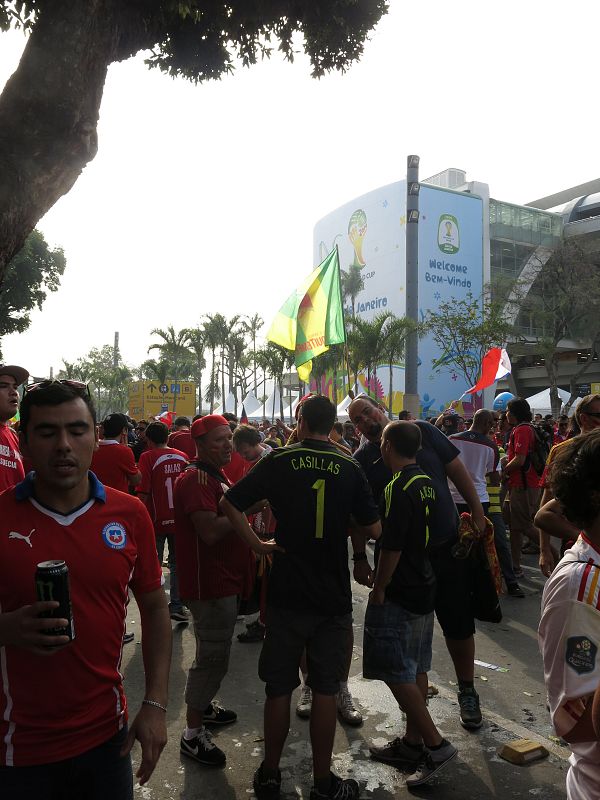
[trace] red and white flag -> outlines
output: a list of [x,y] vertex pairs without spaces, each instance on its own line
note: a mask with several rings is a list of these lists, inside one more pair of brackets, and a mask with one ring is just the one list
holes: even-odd
[[472,394],[480,391],[490,386],[503,377],[511,372],[511,362],[505,349],[498,347],[490,349],[484,356],[482,362],[480,378],[474,386],[466,391],[465,394]]

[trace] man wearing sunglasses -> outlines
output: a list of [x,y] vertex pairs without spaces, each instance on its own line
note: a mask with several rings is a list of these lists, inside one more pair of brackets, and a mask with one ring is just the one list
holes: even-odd
[[12,428],[6,423],[17,414],[19,403],[18,387],[27,381],[29,374],[24,368],[12,365],[0,365],[0,492],[14,485],[25,477],[23,465],[18,444],[18,438]]
[[[142,785],[149,779],[166,742],[166,706],[171,647],[171,626],[157,557],[152,522],[140,500],[100,484],[89,468],[97,442],[95,410],[86,385],[70,381],[46,381],[28,387],[21,405],[20,445],[33,468],[25,480],[0,495],[0,640],[3,679],[0,688],[0,798],[35,797],[133,800],[133,784],[129,752],[136,738],[141,742],[141,764],[136,774]],[[146,687],[142,704],[127,730],[127,706],[120,669],[128,594],[131,588],[140,610]],[[44,619],[59,606],[45,583],[45,601],[36,600],[36,567],[41,561],[65,561],[69,575],[71,611],[75,635],[70,639],[60,629],[68,626],[65,617]]]

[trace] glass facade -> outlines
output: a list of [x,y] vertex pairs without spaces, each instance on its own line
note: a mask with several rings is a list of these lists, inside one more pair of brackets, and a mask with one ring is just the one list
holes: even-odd
[[515,242],[532,245],[536,247],[541,245],[549,247],[555,247],[561,238],[563,225],[561,216],[549,212],[490,199],[489,203],[490,215],[490,238]]

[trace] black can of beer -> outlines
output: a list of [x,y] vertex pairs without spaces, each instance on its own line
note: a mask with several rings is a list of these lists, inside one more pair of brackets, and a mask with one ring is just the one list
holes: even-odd
[[63,627],[44,630],[44,634],[53,636],[66,635],[72,641],[75,637],[75,633],[70,595],[69,572],[64,560],[50,560],[38,564],[35,575],[36,593],[38,601],[57,601],[59,606],[42,614],[43,618],[63,618],[69,621],[67,627]]

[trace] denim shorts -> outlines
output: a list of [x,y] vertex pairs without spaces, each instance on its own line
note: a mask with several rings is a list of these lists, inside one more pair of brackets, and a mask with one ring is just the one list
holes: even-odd
[[431,667],[434,612],[423,615],[412,614],[397,603],[387,601],[382,605],[368,605],[364,623],[363,652],[363,674],[364,678],[381,680],[388,684],[403,683],[415,683],[417,674],[428,672]]

